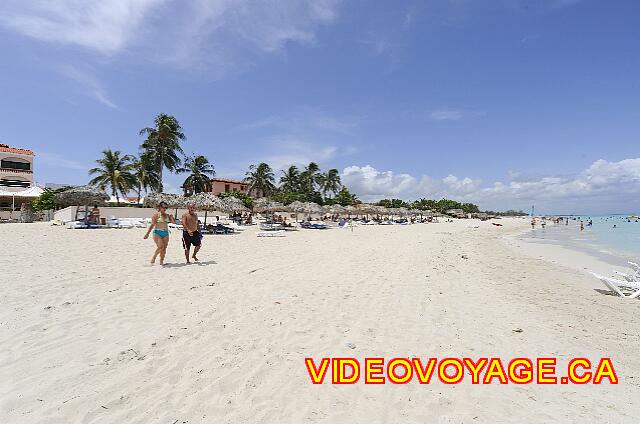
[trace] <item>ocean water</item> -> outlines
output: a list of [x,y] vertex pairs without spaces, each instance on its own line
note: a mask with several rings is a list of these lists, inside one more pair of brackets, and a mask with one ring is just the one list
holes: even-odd
[[[601,258],[610,263],[623,264],[629,260],[640,263],[640,219],[629,219],[627,215],[606,215],[602,216],[590,216],[570,217],[567,226],[564,221],[557,225],[548,220],[544,229],[540,224],[540,219],[534,229],[522,236],[523,239],[545,243],[551,243],[582,251]],[[580,231],[580,221],[584,222],[584,230]],[[594,224],[587,225],[590,219]]]

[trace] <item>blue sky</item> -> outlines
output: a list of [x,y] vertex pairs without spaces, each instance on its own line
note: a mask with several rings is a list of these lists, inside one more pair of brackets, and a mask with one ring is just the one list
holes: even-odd
[[[541,213],[636,212],[640,209],[640,25],[640,3],[633,0],[485,0],[363,1],[122,0],[118,1],[78,0],[4,0],[0,5],[0,47],[1,51],[0,112],[4,116],[0,142],[37,151],[36,177],[39,182],[86,183],[88,170],[105,147],[136,154],[142,141],[137,132],[162,111],[180,119],[188,138],[184,151],[208,156],[220,177],[240,178],[252,162],[267,161],[276,169],[315,160],[324,168],[337,167],[348,186],[365,200],[448,196],[492,209],[536,207]],[[170,176],[169,188],[179,188],[180,177]]]

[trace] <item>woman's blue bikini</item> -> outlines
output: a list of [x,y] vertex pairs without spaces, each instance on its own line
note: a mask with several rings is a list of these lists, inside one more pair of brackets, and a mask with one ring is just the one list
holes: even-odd
[[161,237],[162,238],[169,236],[169,232],[168,230],[156,229],[152,231],[154,232],[153,233]]
[[[161,238],[168,237],[169,233],[168,229],[154,229],[152,234],[155,234],[161,237]],[[161,213],[157,220],[157,223],[163,223],[168,222],[162,217]]]

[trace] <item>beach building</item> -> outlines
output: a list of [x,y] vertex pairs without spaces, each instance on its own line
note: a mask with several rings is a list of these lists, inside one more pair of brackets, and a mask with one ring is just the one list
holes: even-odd
[[11,147],[6,144],[0,144],[0,189],[7,191],[21,191],[33,185],[34,185],[33,171],[34,155],[33,151],[25,149]]
[[34,184],[34,152],[27,149],[11,147],[6,144],[0,144],[0,219],[15,219],[21,207],[23,202],[31,201],[37,197],[44,191]]
[[250,185],[242,181],[238,180],[219,178],[212,178],[208,184],[207,191],[214,194],[218,194],[230,192],[239,192],[247,194],[255,198],[259,198],[264,197],[264,193],[259,190],[249,190]]

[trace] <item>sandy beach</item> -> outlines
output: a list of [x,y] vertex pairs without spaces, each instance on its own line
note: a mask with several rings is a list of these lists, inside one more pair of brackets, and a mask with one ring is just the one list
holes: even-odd
[[[254,228],[234,236],[206,236],[198,264],[185,266],[178,233],[172,234],[165,268],[148,266],[154,242],[142,239],[145,230],[69,230],[44,224],[0,224],[2,292],[0,314],[0,421],[4,423],[494,423],[512,422],[523,423],[639,423],[640,413],[634,402],[640,393],[640,326],[638,301],[628,301],[593,290],[603,288],[584,268],[610,273],[610,266],[558,248],[528,245],[512,236],[528,229],[527,219],[502,219],[503,227],[473,220],[403,226],[361,226],[353,230],[299,231],[282,238],[256,238]],[[578,356],[611,358],[621,382],[617,385],[480,385],[462,384],[352,385],[311,384],[303,359],[327,357],[557,357],[559,361]]]

